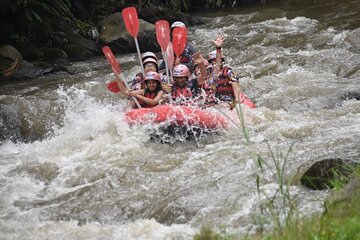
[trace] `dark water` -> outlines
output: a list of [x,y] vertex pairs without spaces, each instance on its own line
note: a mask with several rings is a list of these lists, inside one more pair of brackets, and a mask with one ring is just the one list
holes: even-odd
[[[112,80],[111,70],[103,56],[73,65],[74,76],[64,73],[26,81],[2,84],[0,90],[0,190],[0,239],[190,239],[204,223],[215,227],[226,226],[227,231],[242,234],[256,232],[261,226],[259,219],[270,219],[269,212],[260,211],[266,204],[266,196],[275,196],[279,187],[275,169],[277,164],[284,166],[285,180],[291,183],[288,189],[298,211],[303,215],[323,212],[323,200],[329,193],[310,191],[300,186],[297,180],[306,167],[317,160],[332,157],[359,160],[360,116],[359,88],[360,44],[360,9],[358,1],[277,1],[264,6],[256,5],[214,12],[196,13],[204,21],[203,25],[189,29],[189,38],[205,55],[213,49],[211,40],[222,31],[226,36],[223,51],[227,61],[240,76],[242,90],[257,103],[258,109],[242,108],[250,145],[245,144],[243,132],[233,123],[228,129],[198,140],[163,144],[151,140],[145,129],[139,127],[131,128],[123,119],[126,102],[105,89],[105,82]],[[136,53],[118,56],[125,78],[130,78],[140,70]],[[257,167],[255,155],[260,155],[267,163],[263,174]],[[287,214],[278,194],[276,207],[280,217]],[[235,122],[239,122],[235,112],[223,110]],[[260,177],[261,195],[256,192],[256,176]]]

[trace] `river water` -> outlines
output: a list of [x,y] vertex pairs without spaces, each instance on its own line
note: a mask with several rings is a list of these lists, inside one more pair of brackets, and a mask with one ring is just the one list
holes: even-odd
[[[239,75],[243,91],[258,104],[256,109],[241,108],[249,141],[245,140],[235,111],[222,110],[234,123],[218,133],[187,141],[180,139],[167,145],[150,139],[147,127],[129,127],[124,120],[125,101],[106,90],[104,83],[114,78],[104,56],[75,64],[71,68],[74,74],[60,73],[31,80],[2,84],[0,91],[0,192],[0,239],[191,239],[203,224],[241,235],[271,228],[272,211],[282,222],[287,213],[286,199],[290,198],[293,205],[301,215],[321,214],[324,210],[323,201],[329,192],[308,190],[298,184],[299,176],[315,161],[327,158],[359,159],[360,119],[359,81],[360,76],[360,6],[357,1],[342,1],[328,0],[310,1],[288,0],[215,12],[197,13],[205,24],[189,29],[189,39],[205,54],[213,49],[211,41],[220,31],[226,35],[223,52],[228,62]],[[126,78],[130,78],[140,70],[136,53],[117,56]],[[284,169],[283,179],[287,183],[288,197],[280,194],[276,166]],[[263,171],[257,166],[256,155],[263,159]],[[275,200],[275,207],[267,204],[273,195]],[[259,182],[260,195],[257,190],[257,178]]]

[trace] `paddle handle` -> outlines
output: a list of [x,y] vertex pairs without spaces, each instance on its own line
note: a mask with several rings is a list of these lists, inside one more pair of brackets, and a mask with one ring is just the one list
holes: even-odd
[[165,64],[166,72],[167,79],[167,83],[170,84],[169,69],[167,58],[167,55],[165,51],[162,52],[162,53]]

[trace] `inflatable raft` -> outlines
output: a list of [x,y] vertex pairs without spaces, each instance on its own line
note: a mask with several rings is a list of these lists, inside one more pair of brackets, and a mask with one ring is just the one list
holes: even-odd
[[133,109],[126,111],[126,120],[131,124],[139,124],[143,125],[148,124],[157,124],[164,123],[168,125],[185,126],[190,127],[194,127],[203,129],[208,130],[218,130],[222,129],[227,128],[228,124],[227,119],[221,113],[214,110],[208,109],[202,109],[193,107],[185,106],[161,105],[151,108]]

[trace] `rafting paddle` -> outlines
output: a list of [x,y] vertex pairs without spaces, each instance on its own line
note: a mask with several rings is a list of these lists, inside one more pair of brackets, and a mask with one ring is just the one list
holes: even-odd
[[[128,84],[125,80],[124,82],[122,76],[121,78],[121,73],[120,66],[113,53],[110,48],[111,47],[105,46],[101,48],[104,54],[111,66],[114,73],[115,73],[117,80],[119,80],[119,84],[124,83],[124,84],[128,90],[129,88]],[[120,92],[120,89],[117,81],[114,81],[107,84],[106,85],[109,90],[115,93]],[[142,108],[141,107],[138,101],[135,97],[132,97],[135,103],[138,108]]]
[[[161,48],[162,53],[165,64],[166,72],[167,76],[169,73],[169,69],[166,51],[167,49],[167,47],[170,42],[170,30],[169,23],[165,20],[160,20],[155,23],[155,25],[157,41]],[[168,84],[169,82],[169,77],[168,79]]]
[[166,52],[167,63],[169,68],[170,73],[170,77],[172,80],[172,72],[174,61],[174,55],[173,46],[171,42],[170,41],[167,47]]
[[177,60],[179,60],[181,55],[183,52],[185,48],[187,39],[187,32],[186,28],[177,27],[175,28],[174,28],[172,33],[173,37],[172,41],[173,49],[177,58]]
[[122,14],[124,22],[125,22],[125,26],[130,35],[134,38],[135,43],[138,55],[140,62],[141,70],[144,77],[145,75],[144,67],[143,67],[141,55],[137,38],[138,33],[139,29],[139,22],[137,12],[135,7],[127,7],[122,10]]
[[253,109],[254,108],[256,108],[256,106],[244,93],[240,92],[239,95],[239,102],[240,104],[244,104]]

